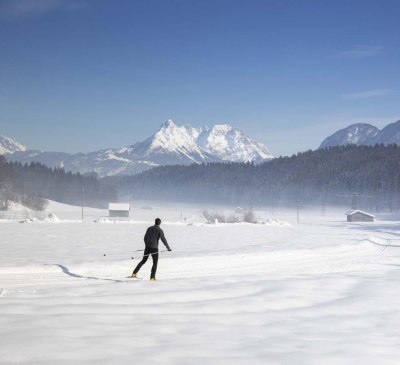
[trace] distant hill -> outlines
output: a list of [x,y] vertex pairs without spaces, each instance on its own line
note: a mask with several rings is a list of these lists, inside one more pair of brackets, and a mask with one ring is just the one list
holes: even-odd
[[327,138],[321,143],[320,148],[325,148],[335,146],[342,146],[350,144],[356,145],[358,146],[363,145],[386,144],[384,145],[393,144],[400,144],[400,119],[399,121],[389,124],[381,130],[371,124],[361,123],[353,124],[336,132]]

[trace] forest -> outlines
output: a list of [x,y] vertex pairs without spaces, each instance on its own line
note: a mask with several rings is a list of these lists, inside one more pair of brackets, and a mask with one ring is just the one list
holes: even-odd
[[115,188],[102,181],[99,180],[95,174],[82,175],[78,173],[73,173],[65,171],[61,168],[50,168],[38,163],[22,164],[18,162],[7,162],[3,156],[0,156],[0,209],[5,210],[7,209],[9,201],[13,201],[36,210],[40,210],[44,209],[48,199],[68,204],[79,205],[83,202],[86,206],[99,207],[105,207],[108,202],[117,200],[117,192]]
[[367,209],[375,211],[393,211],[400,210],[400,148],[396,145],[355,146],[349,145],[303,152],[289,157],[280,157],[258,165],[251,163],[214,163],[185,166],[180,165],[157,167],[137,175],[110,177],[100,179],[94,174],[83,174],[69,172],[61,168],[49,168],[39,163],[23,164],[16,162],[8,162],[0,155],[0,209],[5,209],[8,200],[13,200],[38,209],[42,209],[46,199],[79,206],[83,201],[86,206],[105,207],[108,202],[117,201],[119,195],[123,201],[177,202],[229,204],[250,207],[271,205],[278,206],[291,206],[311,204],[324,206],[329,205],[340,205],[350,208]]
[[110,179],[116,184],[121,195],[128,195],[133,199],[139,199],[196,202],[210,202],[232,204],[244,204],[248,206],[267,205],[281,205],[292,206],[298,204],[342,205],[351,208],[367,208],[375,211],[388,210],[392,211],[400,209],[400,148],[396,145],[355,146],[349,145],[299,153],[290,157],[280,157],[258,165],[250,163],[215,163],[186,166],[170,166],[158,167],[134,176]]

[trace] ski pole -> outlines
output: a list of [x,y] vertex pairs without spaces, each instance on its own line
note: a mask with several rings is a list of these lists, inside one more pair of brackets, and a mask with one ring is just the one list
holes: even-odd
[[[142,256],[144,257],[157,254],[162,252],[166,252],[170,250],[162,250],[155,253],[152,253],[144,255]],[[145,251],[143,250],[134,250],[136,251],[132,251],[134,252]],[[105,257],[107,256],[104,252],[103,256]],[[132,256],[131,259],[132,260],[136,258]]]
[[[150,253],[142,256],[144,257],[152,255],[154,255],[158,254],[162,252],[166,252],[170,250],[162,250],[154,253]],[[134,259],[133,256],[132,259]]]
[[[115,256],[116,255],[120,255],[117,253],[107,254],[103,253],[103,256],[107,256],[114,255]],[[143,251],[145,250],[134,250],[131,252],[138,252]],[[133,257],[132,258],[133,260]]]
[[[134,250],[131,252],[137,252],[144,251],[144,249],[140,249],[138,250]],[[110,255],[105,253],[102,255],[105,256]],[[117,254],[110,254],[113,255],[119,255]]]

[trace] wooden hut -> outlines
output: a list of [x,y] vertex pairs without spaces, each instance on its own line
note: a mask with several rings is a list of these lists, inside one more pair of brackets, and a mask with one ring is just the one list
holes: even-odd
[[347,218],[347,222],[374,222],[374,219],[376,217],[368,213],[364,212],[360,210],[354,210],[347,213],[346,212]]
[[109,217],[118,217],[129,218],[130,208],[130,204],[126,203],[109,203]]

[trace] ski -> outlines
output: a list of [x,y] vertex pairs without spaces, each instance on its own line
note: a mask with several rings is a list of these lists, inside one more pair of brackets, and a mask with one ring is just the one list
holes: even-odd
[[126,278],[134,280],[141,280],[143,279],[139,277],[135,277],[130,276],[126,277]]

